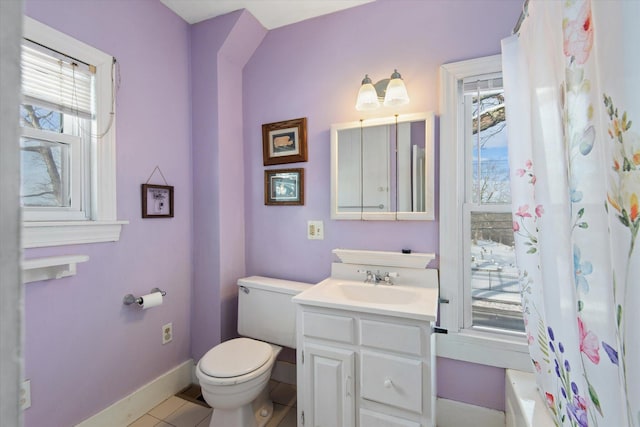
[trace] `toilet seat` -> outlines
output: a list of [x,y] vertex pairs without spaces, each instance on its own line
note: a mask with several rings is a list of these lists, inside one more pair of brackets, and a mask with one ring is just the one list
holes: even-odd
[[209,350],[198,363],[199,368],[202,373],[210,377],[222,379],[242,376],[257,370],[267,363],[272,358],[273,352],[273,347],[267,343],[247,338],[237,338],[222,343]]

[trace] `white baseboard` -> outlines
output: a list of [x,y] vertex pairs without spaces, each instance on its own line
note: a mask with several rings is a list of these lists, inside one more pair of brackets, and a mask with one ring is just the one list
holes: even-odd
[[446,399],[436,398],[436,420],[437,427],[459,427],[463,426],[484,427],[505,427],[505,412],[495,410]]
[[95,415],[76,425],[76,427],[103,427],[124,426],[128,425],[146,413],[151,409],[161,402],[185,388],[191,384],[191,374],[194,363],[193,360],[189,360],[164,374],[117,402]]

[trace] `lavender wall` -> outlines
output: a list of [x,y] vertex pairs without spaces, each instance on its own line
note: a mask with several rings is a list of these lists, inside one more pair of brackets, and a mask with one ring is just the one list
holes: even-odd
[[243,11],[232,13],[194,25],[191,32],[192,52],[192,108],[194,216],[194,270],[192,316],[192,354],[196,360],[216,344],[236,335],[237,299],[237,279],[245,275],[244,202],[244,172],[242,134],[242,69],[267,32],[250,13]]
[[[270,31],[245,68],[244,77],[244,114],[246,189],[247,272],[312,282],[328,277],[333,248],[396,250],[404,248],[425,252],[438,252],[438,222],[330,221],[330,124],[366,118],[438,109],[438,71],[443,63],[500,53],[500,39],[509,34],[521,8],[521,0],[465,1],[445,1],[379,0],[369,4]],[[308,117],[308,162],[285,166],[305,168],[305,207],[273,207],[263,205],[263,172],[260,124],[302,117]],[[355,98],[361,80],[366,72],[375,80],[389,77],[395,67],[401,72],[409,91],[411,104],[396,109],[384,108],[368,115],[354,110]],[[325,240],[308,240],[306,236],[306,220],[324,220]]]
[[[78,266],[78,274],[71,278],[31,283],[25,286],[25,374],[31,381],[32,405],[25,413],[25,426],[71,426],[96,413],[190,358],[191,251],[192,199],[190,144],[189,45],[189,26],[156,0],[117,1],[83,0],[25,0],[25,11],[27,15],[115,56],[119,64],[120,87],[117,96],[117,165],[118,219],[131,221],[123,229],[120,242],[70,246],[26,251],[25,257],[66,254],[88,254],[91,260]],[[175,187],[175,217],[171,219],[141,219],[140,185],[146,181],[157,164],[170,184]],[[122,298],[126,293],[145,294],[155,285],[168,291],[163,306],[145,311],[122,305]],[[161,326],[173,321],[174,339],[169,345],[161,345]],[[162,183],[162,178],[156,173],[151,182]]]
[[[438,252],[438,222],[383,222],[331,221],[329,213],[329,124],[355,120],[361,117],[353,108],[359,83],[366,72],[376,79],[386,78],[396,66],[406,81],[413,102],[397,112],[437,111],[438,67],[445,63],[499,52],[499,40],[508,34],[520,11],[521,1],[435,1],[385,0],[267,32],[247,12],[237,12],[190,27],[155,0],[118,1],[26,0],[26,14],[115,56],[120,64],[121,85],[118,94],[118,218],[129,220],[120,242],[26,251],[26,257],[82,253],[91,256],[75,277],[26,285],[26,377],[32,379],[32,406],[25,414],[27,426],[72,425],[93,414],[190,357],[196,357],[235,331],[235,280],[238,275],[257,274],[315,282],[329,275],[332,249],[337,247]],[[306,169],[306,205],[301,207],[264,207],[261,124],[308,116],[309,162],[295,165]],[[504,406],[501,386],[502,370],[440,359],[437,370],[444,397],[499,409]],[[176,191],[176,217],[168,220],[140,220],[139,188],[157,164]],[[121,306],[125,293],[144,293],[154,286],[165,288],[169,292],[163,307],[142,312]],[[306,240],[306,220],[325,220],[325,241]],[[174,324],[174,342],[163,347],[160,343],[160,326],[170,321]],[[385,109],[365,117],[393,114]],[[462,369],[466,373],[464,382],[454,375]]]
[[[333,248],[396,250],[404,248],[425,252],[438,252],[438,222],[397,222],[331,221],[330,216],[330,124],[339,122],[353,121],[364,118],[431,110],[437,113],[439,92],[438,77],[439,67],[444,63],[499,53],[501,38],[509,35],[521,9],[521,0],[447,1],[380,0],[366,5],[270,31],[244,69],[244,117],[246,189],[245,198],[247,272],[315,283],[329,275]],[[263,205],[263,172],[260,124],[302,117],[308,117],[308,162],[281,166],[305,168],[305,205],[298,207],[273,207]],[[437,364],[440,384],[448,384],[441,396],[502,410],[504,406],[503,370],[458,362],[454,364],[442,361]],[[401,72],[409,91],[411,103],[396,110],[383,108],[372,114],[362,114],[353,109],[360,80],[368,72],[374,81],[389,77],[395,67]],[[306,220],[324,220],[325,240],[306,240]],[[465,367],[467,381],[459,381],[454,374],[461,365]],[[492,381],[468,381],[475,377]]]
[[238,12],[216,19],[217,25],[212,25],[208,22],[195,25],[191,28],[191,83],[193,174],[192,178],[193,192],[201,197],[194,197],[194,228],[198,231],[193,234],[193,294],[191,320],[192,325],[191,348],[199,357],[221,339],[219,279],[220,263],[218,255],[220,251],[219,216],[219,181],[216,163],[218,156],[218,87],[217,52],[238,19]]
[[505,369],[469,363],[445,358],[437,358],[437,365],[438,372],[436,388],[438,396],[444,398],[501,411],[505,411]]

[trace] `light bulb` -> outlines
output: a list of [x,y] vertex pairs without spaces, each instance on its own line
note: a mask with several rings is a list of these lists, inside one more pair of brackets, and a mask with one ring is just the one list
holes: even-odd
[[380,104],[378,98],[376,90],[372,83],[371,79],[366,74],[358,93],[357,100],[355,108],[359,111],[363,111],[372,110],[378,108]]
[[384,106],[392,106],[403,105],[409,103],[409,99],[406,87],[402,79],[400,74],[395,69],[394,72],[391,76],[391,78],[387,87],[384,102]]

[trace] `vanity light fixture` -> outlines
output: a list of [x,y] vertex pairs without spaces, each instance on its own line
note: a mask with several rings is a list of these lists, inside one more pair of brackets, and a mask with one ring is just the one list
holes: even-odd
[[359,91],[355,108],[359,111],[367,111],[377,109],[380,105],[381,100],[384,106],[394,106],[403,105],[409,103],[409,99],[406,87],[401,77],[396,68],[389,79],[383,79],[373,84],[367,73],[362,81]]
[[409,99],[406,87],[400,75],[395,68],[387,87],[384,99],[384,106],[392,106],[403,105],[409,103]]
[[367,73],[363,80],[357,96],[356,109],[360,111],[366,111],[375,109],[379,107],[380,103],[378,97],[377,91]]

